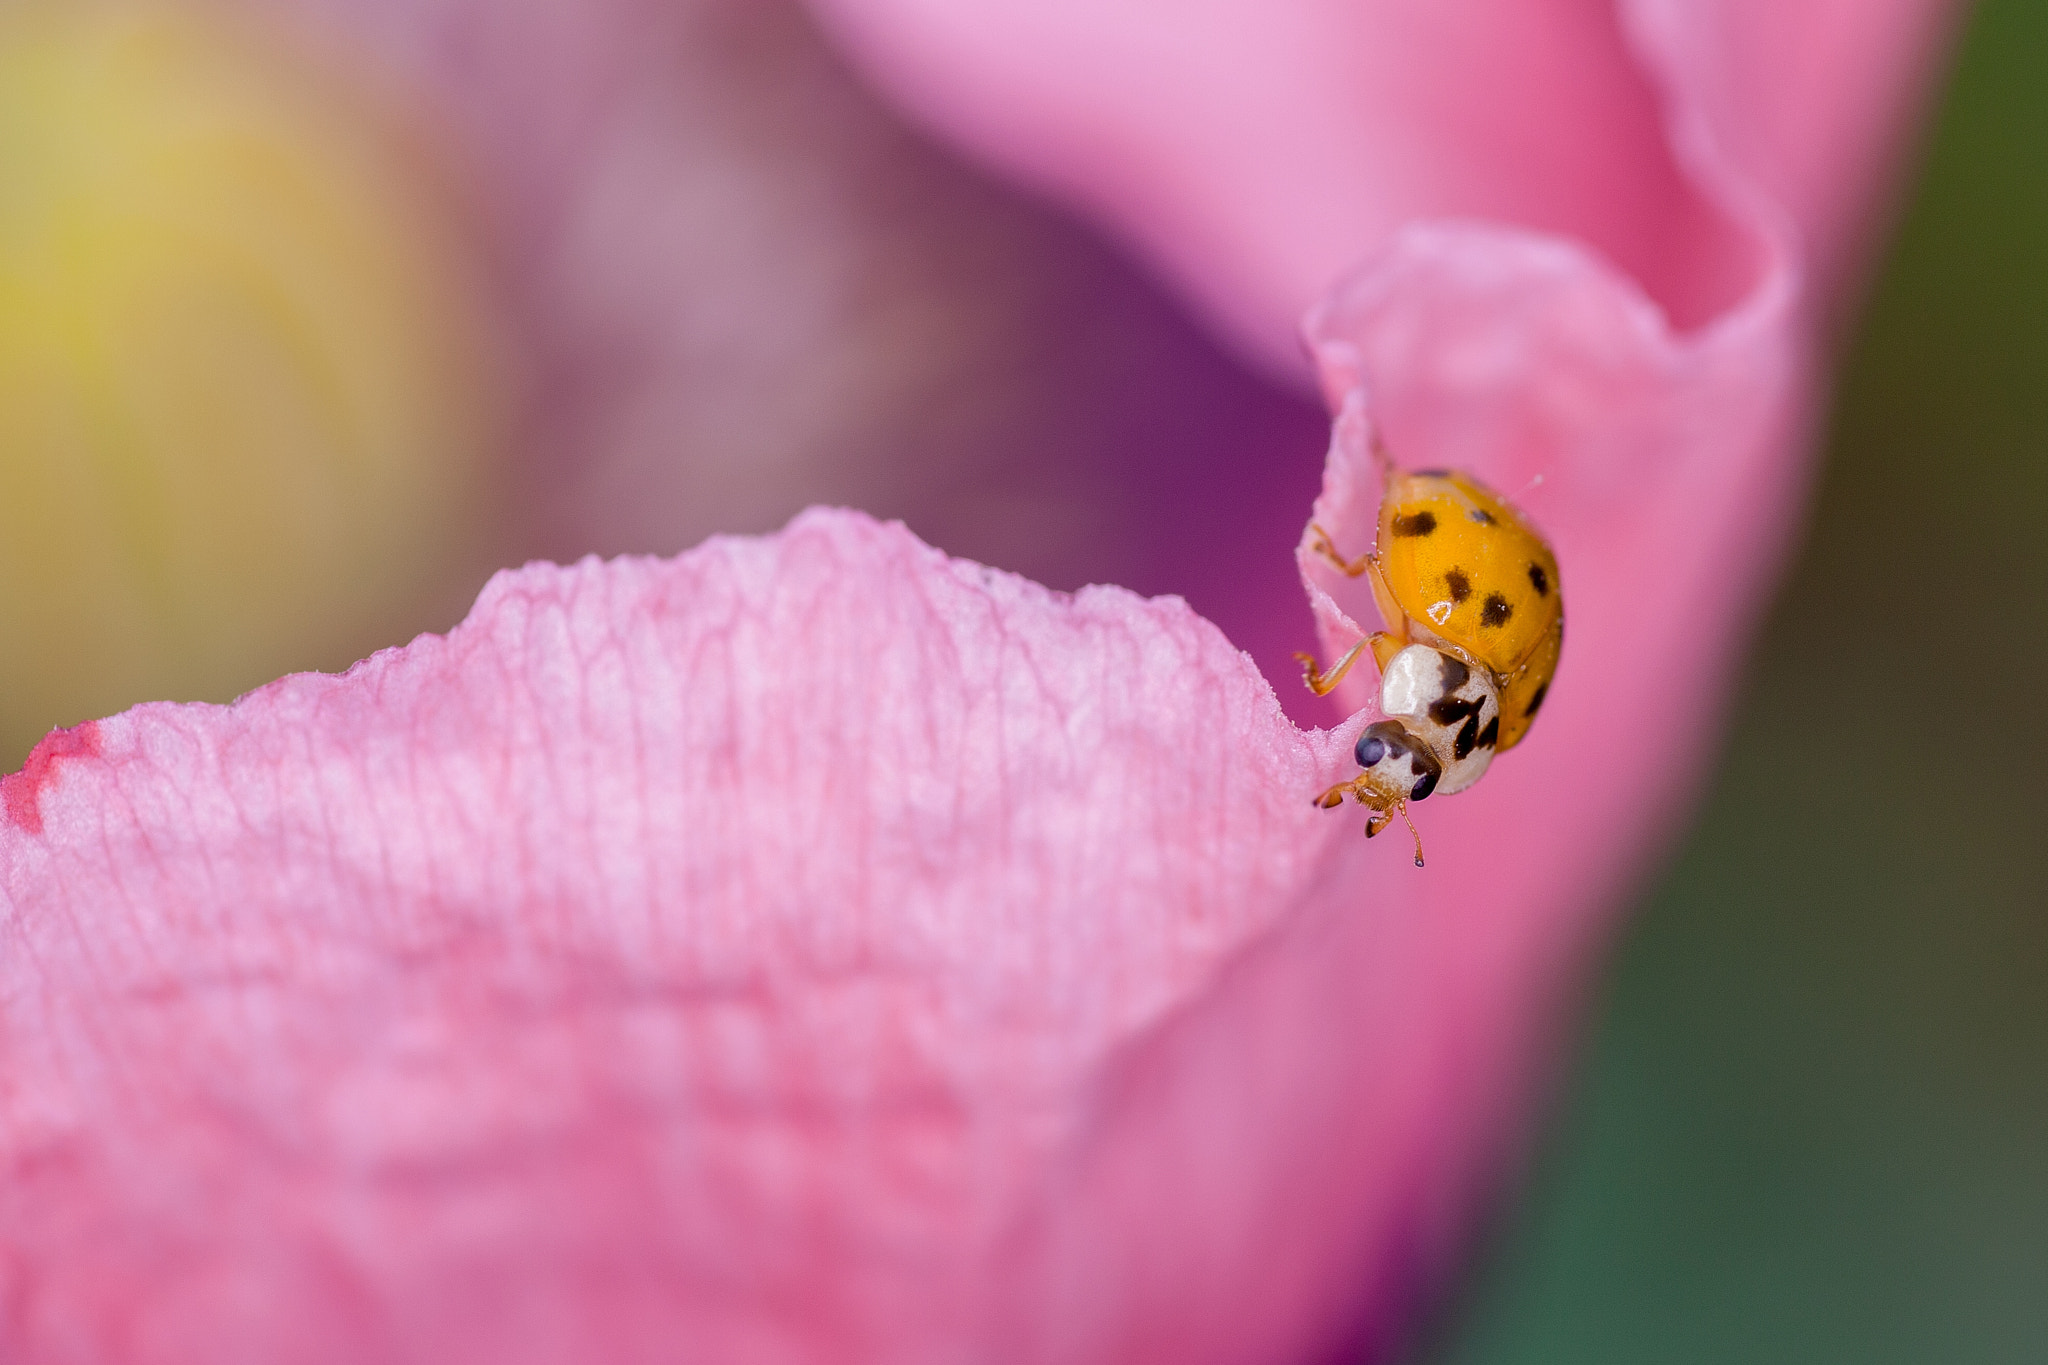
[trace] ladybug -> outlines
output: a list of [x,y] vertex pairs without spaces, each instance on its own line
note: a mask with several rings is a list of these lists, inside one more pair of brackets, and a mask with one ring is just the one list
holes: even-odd
[[[1299,654],[1308,687],[1319,696],[1331,691],[1368,647],[1381,671],[1380,704],[1388,718],[1365,727],[1354,750],[1362,774],[1321,793],[1316,804],[1333,809],[1348,795],[1371,809],[1365,833],[1374,837],[1412,802],[1465,789],[1483,777],[1494,756],[1520,743],[1543,704],[1560,657],[1563,634],[1562,586],[1554,552],[1524,516],[1478,480],[1458,470],[1400,471],[1378,450],[1384,478],[1375,549],[1355,559],[1345,559],[1322,528],[1311,523],[1312,549],[1350,577],[1367,576],[1386,629],[1368,635],[1324,673],[1311,655]],[[1418,835],[1415,862],[1423,863]]]

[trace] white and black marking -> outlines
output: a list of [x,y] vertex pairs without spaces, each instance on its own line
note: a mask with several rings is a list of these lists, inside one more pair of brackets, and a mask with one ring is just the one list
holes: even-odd
[[1434,755],[1442,773],[1432,790],[1443,795],[1458,792],[1478,781],[1490,765],[1498,739],[1500,708],[1497,690],[1490,674],[1432,646],[1416,644],[1401,650],[1386,666],[1381,685],[1381,709]]

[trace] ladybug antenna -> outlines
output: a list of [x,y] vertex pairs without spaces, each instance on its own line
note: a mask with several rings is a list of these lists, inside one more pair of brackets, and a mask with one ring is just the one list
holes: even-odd
[[1407,825],[1414,840],[1415,852],[1414,863],[1419,869],[1425,865],[1420,837],[1414,826],[1408,811],[1408,802],[1401,801],[1398,808],[1404,821]]

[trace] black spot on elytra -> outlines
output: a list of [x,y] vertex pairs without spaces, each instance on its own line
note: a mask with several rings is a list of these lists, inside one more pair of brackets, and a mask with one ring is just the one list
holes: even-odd
[[1533,718],[1541,707],[1547,694],[1549,684],[1547,681],[1538,687],[1529,700],[1525,713],[1525,718]]
[[1404,537],[1424,537],[1430,535],[1436,528],[1437,522],[1433,512],[1425,510],[1412,514],[1397,514],[1392,518],[1391,527],[1394,535]]
[[1493,515],[1482,508],[1472,508],[1467,511],[1468,518],[1475,523],[1483,525],[1496,525],[1496,519]]
[[1513,608],[1505,597],[1498,593],[1491,593],[1485,599],[1481,619],[1482,627],[1499,627],[1505,625],[1512,616]]
[[1499,718],[1497,714],[1477,736],[1477,747],[1490,749],[1495,747],[1498,741],[1499,725]]
[[1541,565],[1532,562],[1528,567],[1528,577],[1539,597],[1547,596],[1549,589],[1548,577]]
[[1451,568],[1446,575],[1446,581],[1451,600],[1455,603],[1461,603],[1469,597],[1472,590],[1469,578],[1459,568]]

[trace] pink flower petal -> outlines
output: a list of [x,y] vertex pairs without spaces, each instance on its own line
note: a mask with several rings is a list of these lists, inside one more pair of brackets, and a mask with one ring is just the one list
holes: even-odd
[[[1016,1334],[1074,1330],[1037,1314],[1052,1270],[1038,1226],[1049,1191],[1081,1183],[1124,1107],[1120,1051],[1186,1005],[1309,892],[1339,833],[1305,799],[1343,745],[1291,727],[1251,663],[1179,602],[1093,588],[1071,599],[926,549],[901,529],[818,512],[771,541],[716,541],[678,560],[532,568],[495,579],[464,626],[332,676],[293,676],[227,707],[151,705],[48,742],[9,788],[0,844],[0,1022],[8,1063],[0,1098],[0,1331],[9,1359],[657,1359],[685,1340],[702,1359],[988,1358]],[[1097,1255],[1148,1230],[1099,1197],[1082,1220]]]
[[915,113],[1000,168],[1085,208],[1130,239],[1259,358],[1279,371],[1296,370],[1295,320],[1337,279],[1413,218],[1481,218],[1577,239],[1628,273],[1682,326],[1699,325],[1735,305],[1766,269],[1743,228],[1709,139],[1806,231],[1825,273],[1861,221],[1934,36],[1951,7],[1942,0],[1583,0],[1510,7],[1404,0],[1367,4],[1260,4],[1253,0],[1055,0],[965,6],[944,0],[812,0],[865,65]]
[[[1017,62],[958,69],[988,83],[984,114],[1024,166],[1065,166],[1251,340],[1277,354],[1276,320],[1377,244],[1311,329],[1339,429],[1317,515],[1357,545],[1373,493],[1361,443],[1372,419],[1400,450],[1471,468],[1523,501],[1556,541],[1572,610],[1565,666],[1532,738],[1469,794],[1423,807],[1429,870],[1308,803],[1356,731],[1297,732],[1249,661],[1182,605],[1099,588],[1063,599],[846,514],[812,514],[772,541],[716,541],[678,561],[530,569],[497,579],[465,626],[331,677],[292,677],[229,708],[149,706],[53,741],[6,790],[0,875],[0,1341],[20,1360],[425,1359],[1301,1359],[1348,1336],[1392,1341],[1411,1297],[1439,1281],[1508,1145],[1564,998],[1717,707],[1728,658],[1795,511],[1810,350],[1791,192],[1725,153],[1693,59],[1644,75],[1617,25],[1575,8],[1559,34],[1525,30],[1526,72],[1486,35],[1340,82],[1322,59],[1296,101],[1277,77],[1329,45],[1330,9],[1260,31],[1214,5],[1153,33],[1154,49],[1066,51],[1070,79],[1016,28]],[[1241,45],[1243,135],[1176,102],[1221,40]],[[1590,140],[1515,166],[1514,129],[1551,110]],[[1363,619],[1353,588],[1306,569],[1329,643]],[[1452,209],[1575,234],[1578,244],[1499,227],[1401,224]],[[1317,202],[1336,147],[1387,159]],[[1341,128],[1351,102],[1419,113],[1411,128]],[[1431,144],[1469,108],[1483,137]]]
[[1947,0],[1720,0],[1708,5],[1676,0],[1635,0],[1627,10],[1643,44],[1684,90],[1692,111],[1726,155],[1788,215],[1807,243],[1806,262],[1818,300],[1837,303],[1868,249],[1873,208],[1887,189],[1929,78],[1937,73],[1950,26],[1964,8]]

